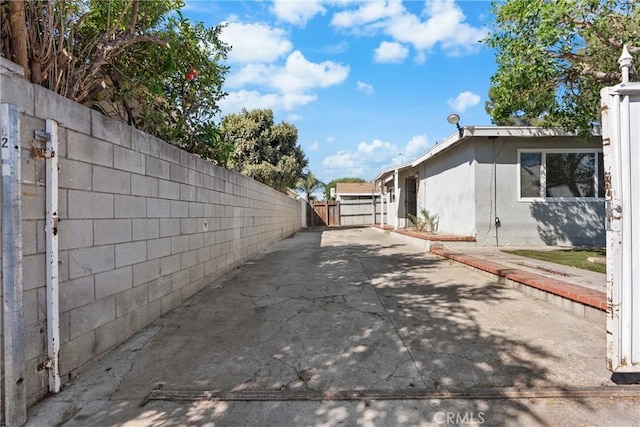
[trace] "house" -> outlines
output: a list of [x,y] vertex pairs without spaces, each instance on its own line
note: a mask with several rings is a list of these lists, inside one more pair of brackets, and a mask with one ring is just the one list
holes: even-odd
[[350,183],[340,182],[336,184],[335,197],[336,201],[355,200],[367,200],[371,201],[374,198],[380,197],[379,189],[375,183]]
[[468,126],[444,139],[413,161],[385,169],[374,179],[381,187],[385,214],[378,223],[396,228],[411,228],[407,214],[415,215],[423,209],[438,217],[438,233],[474,237],[478,246],[536,245],[569,246],[603,246],[605,242],[604,171],[601,137],[595,135],[587,141],[557,129],[547,129],[535,127]]
[[369,225],[373,224],[379,220],[380,202],[381,195],[379,189],[375,183],[341,183],[336,183],[335,199],[339,206],[339,211],[340,225]]

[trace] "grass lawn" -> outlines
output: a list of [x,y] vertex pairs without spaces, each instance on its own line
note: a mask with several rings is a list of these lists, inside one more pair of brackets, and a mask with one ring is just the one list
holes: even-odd
[[566,250],[552,250],[548,251],[526,250],[503,250],[503,252],[564,265],[606,274],[606,265],[588,261],[587,257],[606,257],[606,249],[568,249]]

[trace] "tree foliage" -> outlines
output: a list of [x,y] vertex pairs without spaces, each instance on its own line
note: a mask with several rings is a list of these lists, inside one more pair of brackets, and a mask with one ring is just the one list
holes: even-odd
[[273,113],[270,109],[259,109],[248,111],[244,108],[240,113],[226,115],[222,120],[220,128],[221,136],[224,143],[234,147],[227,163],[228,167],[256,180],[281,191],[291,188],[295,188],[308,162],[301,148],[297,143],[297,128],[291,124],[284,122],[275,125]]
[[227,68],[220,64],[229,48],[219,40],[220,27],[206,28],[200,23],[194,24],[180,15],[179,10],[184,4],[182,0],[109,0],[27,1],[16,0],[0,2],[1,54],[23,67],[27,79],[75,101],[96,109],[209,159],[224,162],[230,150],[220,143],[213,117],[218,111],[217,102],[225,95],[221,88]]
[[320,189],[325,187],[325,184],[318,179],[311,171],[306,171],[301,177],[298,181],[296,188],[298,190],[304,192],[307,201],[311,201],[313,198],[313,193]]
[[494,123],[507,123],[511,120],[521,120],[539,119],[542,126],[560,126],[569,131],[576,131],[585,137],[591,134],[594,122],[599,121],[599,92],[602,87],[619,83],[621,76],[618,62],[624,43],[635,58],[640,50],[640,33],[639,0],[616,1],[612,0],[508,0],[494,3],[495,26],[485,42],[496,50],[497,71],[491,80],[491,100],[488,107]]
[[366,183],[367,181],[363,179],[355,177],[345,177],[341,178],[335,179],[326,184],[324,192],[325,200],[331,200],[336,198],[331,196],[331,190],[336,188],[337,183]]

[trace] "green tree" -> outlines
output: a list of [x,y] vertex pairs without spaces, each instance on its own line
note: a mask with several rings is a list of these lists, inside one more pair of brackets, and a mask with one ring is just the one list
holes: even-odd
[[331,196],[331,188],[335,189],[337,183],[366,183],[367,181],[363,179],[354,177],[346,177],[342,178],[335,179],[326,184],[324,194],[326,200],[332,200],[336,198]]
[[313,197],[312,194],[326,185],[319,180],[311,171],[306,171],[301,177],[298,181],[296,188],[300,191],[304,192],[307,201],[311,201]]
[[0,53],[22,66],[28,79],[66,97],[116,118],[204,157],[223,163],[231,150],[222,144],[213,119],[218,110],[217,103],[225,95],[221,88],[227,68],[221,65],[229,49],[218,37],[222,27],[205,28],[201,23],[193,24],[182,17],[179,11],[184,5],[183,0],[109,0],[27,1],[16,0],[0,2]]
[[487,44],[496,50],[497,71],[491,79],[492,97],[488,107],[494,123],[504,123],[515,117],[537,118],[542,126],[560,126],[569,131],[577,131],[582,137],[591,135],[593,123],[600,120],[599,92],[602,87],[619,83],[621,75],[617,61],[626,43],[633,56],[640,51],[640,22],[638,12],[638,0],[615,1],[611,0],[509,0],[494,3],[495,26],[486,40]]
[[220,129],[223,142],[233,147],[233,151],[227,163],[228,167],[280,191],[284,191],[289,188],[295,188],[308,162],[301,148],[297,143],[297,128],[291,124],[284,122],[275,125],[273,113],[270,109],[259,109],[248,111],[244,109],[238,114],[230,114],[222,118]]

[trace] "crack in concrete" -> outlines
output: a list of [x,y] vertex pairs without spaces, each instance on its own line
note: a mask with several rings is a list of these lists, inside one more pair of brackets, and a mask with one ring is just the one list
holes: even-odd
[[[398,338],[401,342],[405,350],[409,356],[417,373],[425,388],[427,387],[426,381],[418,365],[418,364],[409,347],[401,335],[399,330],[397,326],[378,291],[374,285],[370,285],[377,297],[379,302],[391,324]],[[372,280],[368,272],[365,268],[360,257],[357,256],[356,258],[363,272],[368,278],[370,283]]]

